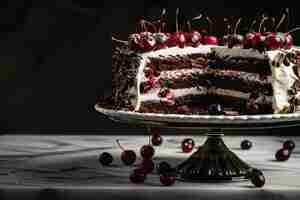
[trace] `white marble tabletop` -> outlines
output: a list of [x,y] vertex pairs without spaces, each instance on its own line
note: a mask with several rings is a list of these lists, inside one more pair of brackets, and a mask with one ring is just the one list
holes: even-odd
[[[100,195],[102,199],[151,199],[155,198],[192,199],[196,196],[211,199],[223,198],[234,199],[250,199],[254,198],[273,199],[300,199],[300,137],[252,136],[225,136],[224,140],[228,147],[250,165],[260,169],[265,173],[266,183],[263,188],[256,188],[248,181],[241,181],[221,183],[191,183],[177,181],[175,185],[168,187],[161,186],[158,175],[154,173],[148,176],[144,184],[138,185],[130,183],[128,176],[134,168],[125,166],[120,161],[120,155],[121,151],[114,140],[119,139],[123,146],[135,150],[139,155],[139,148],[148,142],[148,136],[108,136],[86,135],[80,135],[0,135],[0,189],[0,199],[11,199],[26,195],[28,199],[36,199],[41,195],[52,196],[63,199],[78,199],[83,196],[85,200]],[[164,142],[160,147],[156,147],[155,162],[167,161],[174,165],[178,164],[187,158],[191,153],[181,153],[180,142],[187,137],[193,138],[198,146],[204,143],[206,136],[180,136],[164,136]],[[284,162],[277,162],[274,157],[276,150],[282,147],[282,142],[287,139],[293,139],[296,143],[296,148],[288,161]],[[103,151],[110,152],[114,158],[113,166],[103,167],[98,161],[98,155]],[[240,143],[244,138],[253,141],[253,147],[246,151],[240,149]]]

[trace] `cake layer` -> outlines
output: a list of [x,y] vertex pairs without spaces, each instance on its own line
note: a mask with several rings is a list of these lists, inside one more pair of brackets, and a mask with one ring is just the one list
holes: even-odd
[[269,63],[269,59],[267,55],[259,52],[256,50],[250,49],[230,48],[226,48],[221,47],[217,48],[212,48],[212,52],[209,59],[209,66],[213,68],[220,69],[229,69],[239,71],[249,72],[262,74],[265,75],[270,75],[271,71]]
[[253,73],[243,72],[228,70],[216,70],[207,68],[205,69],[191,68],[193,69],[185,69],[173,71],[163,71],[158,78],[161,86],[162,85],[167,82],[169,87],[173,89],[193,87],[198,85],[202,85],[208,87],[213,87],[227,89],[231,89],[240,91],[245,92],[252,92],[254,88],[259,92],[269,95],[273,95],[272,94],[271,76],[264,76],[257,74]]
[[178,55],[172,56],[174,55],[164,56],[159,56],[159,58],[152,58],[150,57],[149,59],[152,65],[159,71],[173,70],[177,69],[194,68],[205,68],[208,66],[208,62],[207,55],[205,54],[195,54],[191,55]]
[[205,108],[212,104],[217,103],[221,104],[226,108],[235,111],[239,113],[248,113],[253,112],[249,108],[256,105],[256,106],[260,107],[260,111],[272,111],[272,97],[263,95],[253,98],[250,93],[246,93],[238,91],[225,89],[208,89],[204,87],[193,87],[195,88],[177,89],[170,89],[170,99],[158,97],[159,89],[155,89],[148,93],[141,96],[141,104],[140,111],[143,112],[148,111],[152,109],[156,110],[159,107],[164,110],[176,112],[181,106],[185,105],[190,106],[195,104],[199,104],[204,109],[203,112],[205,112]]

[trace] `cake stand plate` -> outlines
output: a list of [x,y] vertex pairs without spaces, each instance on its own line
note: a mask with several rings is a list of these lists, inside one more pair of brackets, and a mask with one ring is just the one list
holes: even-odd
[[127,111],[105,109],[97,105],[96,104],[95,109],[114,121],[133,124],[141,124],[150,127],[184,128],[185,129],[207,129],[206,133],[208,137],[204,144],[184,162],[177,166],[176,172],[182,181],[206,181],[243,180],[251,178],[252,172],[256,170],[241,159],[227,147],[222,139],[223,134],[223,130],[230,129],[230,130],[235,129],[241,131],[246,130],[289,127],[300,125],[300,113],[282,114],[254,115],[230,116],[194,115],[168,114],[142,113]]
[[96,105],[95,108],[97,111],[105,115],[109,118],[114,121],[125,123],[136,124],[140,124],[148,126],[158,126],[174,128],[195,129],[211,129],[211,128],[224,130],[229,129],[247,129],[245,130],[254,129],[280,128],[296,126],[300,126],[300,112],[293,113],[287,114],[273,114],[251,115],[228,116],[224,115],[195,115],[173,114],[145,113],[141,113],[129,111],[115,110],[107,109]]

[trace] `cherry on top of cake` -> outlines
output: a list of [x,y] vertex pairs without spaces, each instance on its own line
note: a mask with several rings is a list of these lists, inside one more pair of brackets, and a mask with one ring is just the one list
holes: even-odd
[[[227,34],[222,37],[218,37],[211,34],[212,32],[213,21],[208,17],[204,17],[201,15],[194,17],[191,21],[206,19],[209,25],[208,30],[204,28],[192,28],[190,21],[187,21],[184,28],[179,27],[178,19],[179,9],[176,10],[176,31],[172,33],[166,31],[166,11],[164,8],[159,20],[152,22],[142,19],[138,25],[137,32],[130,35],[128,39],[129,47],[133,50],[141,52],[147,52],[174,47],[184,48],[187,47],[192,47],[196,48],[202,45],[217,45],[226,46],[229,48],[238,47],[246,49],[255,49],[261,52],[268,50],[285,49],[291,49],[293,45],[293,36],[290,34],[300,29],[299,27],[285,33],[277,31],[286,18],[286,14],[284,14],[275,28],[275,18],[270,18],[263,15],[259,23],[255,19],[249,28],[249,32],[244,35],[238,33],[238,28],[243,18],[239,18],[235,24],[234,28],[229,24],[227,19],[223,19],[227,26]],[[272,31],[266,31],[263,24],[270,20],[273,24]],[[259,25],[258,31],[254,31],[253,28],[255,24]]]

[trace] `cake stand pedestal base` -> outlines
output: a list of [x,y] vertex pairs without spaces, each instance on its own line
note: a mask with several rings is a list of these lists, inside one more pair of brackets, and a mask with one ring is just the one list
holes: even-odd
[[177,167],[177,172],[181,180],[186,181],[196,182],[209,181],[223,181],[237,179],[239,180],[248,179],[248,174],[252,168],[248,164],[243,161],[226,146],[222,138],[223,134],[208,134],[208,137],[205,143],[194,153],[185,161],[178,166]]

